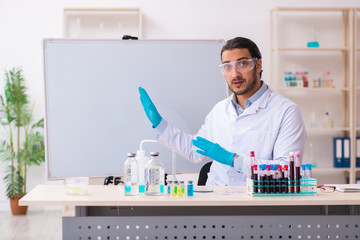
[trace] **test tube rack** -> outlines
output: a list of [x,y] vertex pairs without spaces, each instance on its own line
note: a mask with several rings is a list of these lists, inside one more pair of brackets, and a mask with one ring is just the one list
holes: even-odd
[[334,81],[335,80],[327,79],[322,79],[318,80],[313,80],[313,88],[325,88],[327,89],[331,88],[329,89],[335,88],[333,83]]
[[[312,178],[308,178],[300,179],[300,192],[297,192],[296,190],[298,182],[297,180],[293,181],[293,185],[292,186],[290,180],[286,182],[282,180],[280,185],[273,182],[257,180],[254,180],[247,178],[246,183],[246,190],[247,194],[255,197],[262,196],[312,196],[316,195],[317,183],[317,179]],[[271,191],[272,192],[266,191],[272,189],[277,189],[282,188],[283,190],[286,186],[288,189],[287,193],[283,191],[279,192],[275,192]],[[292,193],[290,189],[293,186],[295,191]],[[253,191],[257,189],[257,192]]]

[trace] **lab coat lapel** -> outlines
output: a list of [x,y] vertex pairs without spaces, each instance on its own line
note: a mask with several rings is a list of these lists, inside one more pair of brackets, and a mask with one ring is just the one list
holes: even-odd
[[249,115],[255,114],[259,112],[262,109],[266,108],[267,103],[271,94],[271,90],[269,88],[258,100],[251,104],[251,106],[246,109],[245,110],[239,117],[241,116],[242,117]]

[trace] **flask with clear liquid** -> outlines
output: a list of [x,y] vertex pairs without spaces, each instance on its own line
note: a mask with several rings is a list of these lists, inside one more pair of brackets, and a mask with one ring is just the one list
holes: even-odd
[[151,156],[149,161],[148,162],[145,166],[145,194],[148,195],[163,195],[164,193],[165,170],[163,164],[158,158],[159,153],[157,152],[151,152],[150,155]]
[[128,157],[124,164],[124,177],[125,191],[125,195],[131,196],[138,195],[139,193],[139,167],[138,163],[135,158],[135,154],[133,153],[128,153]]

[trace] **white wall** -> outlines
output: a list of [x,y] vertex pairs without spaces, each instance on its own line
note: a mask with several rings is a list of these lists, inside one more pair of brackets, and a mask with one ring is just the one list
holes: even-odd
[[[29,93],[36,105],[35,112],[35,120],[44,116],[43,68],[42,55],[42,38],[62,38],[63,8],[141,8],[143,16],[143,38],[150,39],[227,39],[237,36],[248,37],[257,43],[263,55],[264,80],[267,81],[269,74],[270,45],[269,28],[270,9],[277,7],[360,7],[360,0],[348,0],[344,1],[334,0],[279,0],[275,1],[265,0],[172,0],[113,0],[92,1],[82,0],[75,1],[55,0],[15,0],[9,1],[1,0],[0,5],[0,69],[7,69],[16,66],[22,66],[28,85]],[[29,169],[28,190],[41,183],[45,183],[45,166]],[[4,187],[0,180],[0,210],[8,208]],[[5,163],[0,163],[0,179],[4,176]],[[3,89],[3,71],[0,76],[0,89]]]

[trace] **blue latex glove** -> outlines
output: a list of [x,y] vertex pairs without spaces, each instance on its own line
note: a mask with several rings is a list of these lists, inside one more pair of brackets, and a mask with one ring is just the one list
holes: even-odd
[[158,112],[155,106],[148,95],[144,88],[139,87],[140,97],[140,99],[146,114],[148,118],[151,122],[153,124],[153,128],[156,128],[159,124],[161,122],[162,118]]
[[201,150],[196,150],[196,152],[203,155],[213,159],[223,164],[228,165],[232,167],[233,165],[233,159],[236,153],[232,153],[223,148],[218,144],[198,136],[197,138],[192,140],[193,145],[200,149]]

